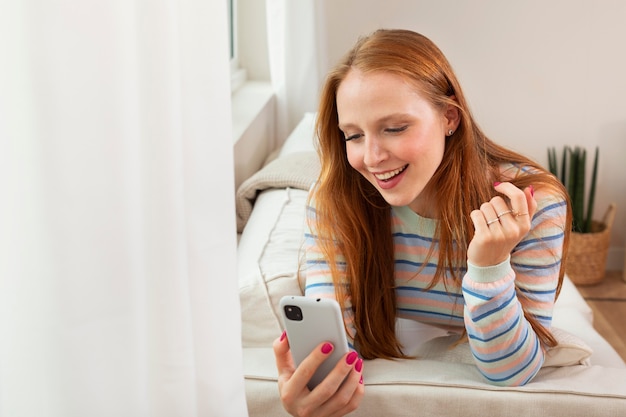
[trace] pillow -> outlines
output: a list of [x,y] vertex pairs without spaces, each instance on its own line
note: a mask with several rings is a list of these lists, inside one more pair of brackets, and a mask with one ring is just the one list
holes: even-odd
[[562,329],[552,326],[551,331],[558,343],[556,346],[547,350],[543,367],[554,366],[565,366],[581,364],[582,365],[590,365],[590,358],[593,353],[593,351],[583,340],[572,334]]
[[316,113],[310,112],[312,113],[305,113],[302,119],[294,129],[281,147],[278,156],[281,157],[292,153],[310,151],[316,151],[315,128]]
[[237,231],[241,233],[252,211],[253,206],[259,192],[272,188],[284,188],[291,187],[305,190],[309,190],[318,177],[320,169],[320,164],[316,153],[312,151],[306,151],[302,152],[297,152],[286,155],[272,161],[241,184],[236,194]]
[[241,236],[238,248],[238,265],[239,291],[242,319],[242,347],[270,347],[273,340],[281,334],[282,326],[278,309],[279,300],[285,295],[303,295],[303,285],[298,278],[299,261],[304,233],[305,203],[309,193],[303,190],[288,188],[267,190],[261,193],[255,203],[255,207]]

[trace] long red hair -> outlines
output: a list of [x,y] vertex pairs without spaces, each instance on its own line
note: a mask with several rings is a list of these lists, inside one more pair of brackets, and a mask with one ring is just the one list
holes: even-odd
[[[343,133],[339,130],[336,95],[339,86],[351,69],[355,68],[364,73],[383,71],[401,76],[414,86],[435,108],[443,111],[449,103],[458,108],[461,118],[458,128],[447,140],[443,160],[427,186],[437,188],[434,205],[439,208],[439,221],[436,233],[440,254],[433,285],[443,278],[445,270],[451,271],[453,279],[460,281],[462,277],[460,271],[466,265],[467,247],[472,238],[474,229],[469,213],[494,196],[493,182],[502,180],[498,167],[502,163],[512,163],[534,168],[533,172],[521,175],[510,181],[522,189],[532,184],[535,188],[550,189],[567,199],[567,193],[560,182],[536,163],[491,141],[480,129],[471,114],[458,80],[444,55],[429,39],[417,33],[405,30],[379,30],[361,39],[328,76],[322,90],[316,127],[319,144],[318,150],[321,162],[321,172],[314,196],[317,220],[315,226],[322,251],[329,263],[339,303],[343,303],[346,296],[335,261],[340,253],[346,260],[345,274],[353,308],[356,330],[355,342],[364,358],[391,358],[404,357],[395,334],[396,305],[394,282],[394,256],[389,205],[372,185],[348,164]],[[545,345],[556,346],[555,338],[532,315],[525,312],[526,318]],[[568,246],[571,212],[568,204],[563,253],[564,258]],[[565,272],[561,266],[557,295]]]

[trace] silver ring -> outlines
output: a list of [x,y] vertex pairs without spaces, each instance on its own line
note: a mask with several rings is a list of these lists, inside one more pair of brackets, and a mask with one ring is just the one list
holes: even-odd
[[506,214],[513,213],[513,210],[508,210],[497,214],[497,218],[499,218],[505,215]]
[[494,223],[499,221],[499,218],[494,218],[496,219],[493,219],[489,221],[488,220],[486,224],[489,225],[490,225]]

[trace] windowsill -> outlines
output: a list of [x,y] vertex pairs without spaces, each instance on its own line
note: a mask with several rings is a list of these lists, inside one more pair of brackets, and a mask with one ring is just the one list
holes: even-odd
[[233,64],[231,61],[231,94],[233,94],[246,82],[247,78],[247,73],[245,69],[239,68],[232,69]]
[[256,118],[271,100],[274,94],[271,83],[258,81],[247,81],[232,94],[232,121],[233,143],[236,144]]

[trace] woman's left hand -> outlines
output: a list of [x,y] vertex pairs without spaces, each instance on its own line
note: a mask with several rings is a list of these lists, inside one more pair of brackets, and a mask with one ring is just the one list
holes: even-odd
[[537,207],[532,186],[522,190],[508,182],[494,184],[495,190],[509,198],[509,202],[500,196],[496,196],[488,202],[481,205],[480,210],[473,210],[470,215],[475,229],[474,236],[469,244],[467,253],[468,261],[473,265],[482,267],[496,265],[506,260],[513,249],[529,231],[531,226],[531,221]]

